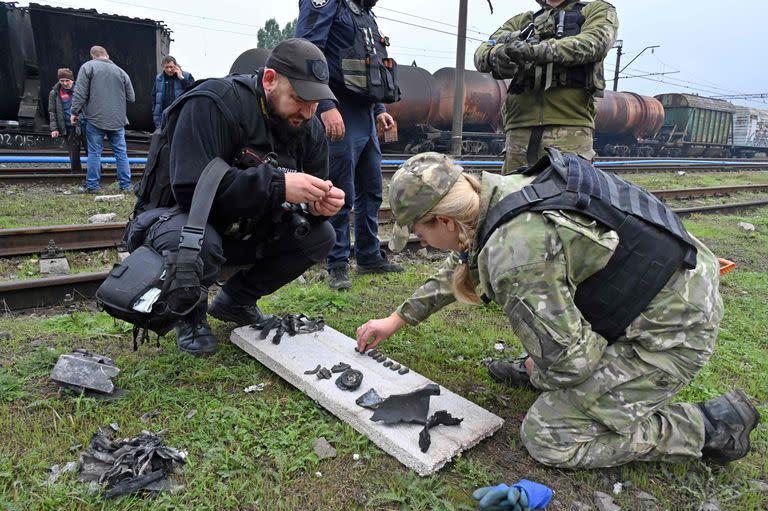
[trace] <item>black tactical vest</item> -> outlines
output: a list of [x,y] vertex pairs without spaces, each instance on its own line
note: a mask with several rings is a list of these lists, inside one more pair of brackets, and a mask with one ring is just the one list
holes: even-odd
[[399,101],[401,96],[400,90],[397,84],[397,65],[395,61],[387,56],[388,38],[381,35],[375,20],[368,10],[363,8],[353,0],[339,0],[339,10],[346,9],[350,12],[355,34],[353,44],[341,56],[341,65],[344,86],[348,91],[357,96],[373,102],[393,103]]
[[692,239],[676,215],[665,205],[650,193],[610,173],[597,169],[588,162],[574,154],[563,154],[553,148],[547,148],[548,154],[531,167],[516,171],[525,175],[539,174],[534,181],[517,192],[511,193],[489,210],[484,223],[478,230],[476,251],[480,251],[497,228],[525,211],[562,210],[577,212],[598,221],[618,233],[619,245],[605,267],[579,284],[574,299],[576,306],[595,331],[611,342],[623,334],[626,328],[645,308],[679,268],[691,269],[696,267],[697,250]]

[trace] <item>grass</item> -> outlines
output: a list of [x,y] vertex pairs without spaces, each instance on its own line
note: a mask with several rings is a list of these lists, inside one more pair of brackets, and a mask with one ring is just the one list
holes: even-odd
[[[500,386],[489,379],[481,359],[499,356],[493,345],[501,340],[514,352],[520,347],[498,307],[450,306],[418,327],[406,327],[383,346],[386,353],[416,371],[503,417],[506,425],[491,438],[467,452],[433,476],[420,478],[230,343],[224,341],[218,354],[202,360],[178,353],[172,334],[162,339],[160,349],[149,343],[132,352],[129,327],[83,305],[68,314],[39,313],[0,316],[0,330],[10,339],[0,342],[0,505],[5,510],[267,509],[271,510],[316,509],[423,510],[475,509],[470,492],[481,485],[525,478],[546,483],[557,491],[551,510],[568,510],[574,501],[591,503],[594,490],[611,493],[614,483],[622,482],[625,489],[615,499],[623,509],[637,509],[636,491],[648,491],[658,499],[660,509],[697,510],[701,504],[715,498],[724,510],[763,510],[768,508],[768,494],[752,489],[753,481],[768,481],[768,428],[764,422],[753,436],[753,451],[747,458],[723,468],[697,461],[672,465],[636,463],[613,469],[577,472],[548,469],[533,462],[519,442],[518,428],[536,393]],[[737,269],[723,277],[720,285],[727,309],[712,362],[678,395],[681,401],[701,401],[736,387],[744,389],[759,402],[762,415],[768,418],[768,297],[768,207],[740,216],[700,216],[684,219],[688,228],[721,255],[737,262]],[[183,491],[161,494],[151,501],[131,495],[103,503],[71,474],[62,475],[55,484],[46,485],[50,465],[74,461],[97,427],[117,421],[124,436],[167,429],[167,444],[189,451],[189,461],[179,476]],[[293,283],[261,302],[271,312],[323,313],[329,325],[351,336],[363,321],[389,313],[435,269],[435,261],[407,259],[407,272],[396,275],[354,275],[351,291],[339,294],[328,289],[321,268],[308,271],[306,284]],[[115,358],[122,371],[115,383],[129,392],[124,399],[111,403],[60,394],[47,377],[58,355],[80,347]],[[312,451],[312,442],[322,435],[338,449],[338,457],[320,462]],[[218,339],[228,338],[229,326],[212,321]],[[245,394],[242,389],[255,383],[266,383],[264,391]],[[748,233],[736,225],[740,220],[755,224],[756,232]],[[153,409],[159,413],[144,422],[140,417]]]

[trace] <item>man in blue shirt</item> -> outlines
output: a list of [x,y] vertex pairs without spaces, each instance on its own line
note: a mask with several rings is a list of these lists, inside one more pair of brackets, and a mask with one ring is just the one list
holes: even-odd
[[351,245],[349,225],[349,214],[354,203],[355,223],[355,255],[358,273],[379,273],[403,271],[402,267],[387,261],[381,250],[378,237],[378,213],[382,200],[381,154],[376,127],[388,130],[395,126],[392,117],[387,113],[383,103],[399,101],[400,92],[395,81],[395,62],[387,56],[388,38],[381,36],[371,9],[375,4],[376,0],[299,0],[299,14],[295,36],[310,40],[323,51],[328,62],[331,89],[338,101],[322,100],[317,110],[330,140],[329,147],[330,180],[345,192],[345,206],[330,220],[336,232],[336,243],[328,256],[329,286],[333,289],[349,289],[351,285],[348,274]]
[[163,71],[156,76],[152,91],[152,104],[153,120],[156,128],[160,126],[163,111],[193,83],[194,79],[190,73],[182,70],[173,56],[167,56],[162,59]]

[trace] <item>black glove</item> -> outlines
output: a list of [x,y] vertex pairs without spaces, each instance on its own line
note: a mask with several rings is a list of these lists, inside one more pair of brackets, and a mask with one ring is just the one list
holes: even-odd
[[506,44],[501,45],[497,44],[490,50],[488,57],[488,63],[492,72],[492,76],[496,79],[502,79],[515,78],[520,70],[518,63],[509,58],[505,51]]
[[526,62],[530,62],[534,60],[534,46],[525,41],[516,40],[504,45],[504,52],[510,60],[514,61],[520,65]]

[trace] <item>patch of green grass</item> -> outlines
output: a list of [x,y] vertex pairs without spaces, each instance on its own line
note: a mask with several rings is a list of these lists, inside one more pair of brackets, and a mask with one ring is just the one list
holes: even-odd
[[[574,501],[591,503],[593,491],[611,492],[614,482],[626,483],[616,500],[623,509],[637,509],[636,492],[641,489],[658,497],[660,509],[695,510],[705,501],[717,498],[723,510],[762,510],[768,508],[768,496],[750,488],[750,481],[768,481],[768,427],[763,423],[753,435],[753,452],[745,459],[722,468],[696,461],[674,465],[635,463],[613,469],[572,472],[546,468],[532,461],[519,440],[520,421],[538,394],[524,389],[510,389],[491,381],[481,359],[515,353],[521,348],[500,308],[450,305],[418,327],[407,327],[380,347],[385,353],[428,378],[498,414],[507,421],[501,431],[465,453],[431,477],[419,478],[368,440],[226,340],[231,326],[212,320],[213,331],[222,342],[218,354],[201,360],[179,353],[172,333],[161,339],[161,350],[151,342],[132,352],[130,327],[103,314],[84,310],[49,317],[33,314],[0,316],[0,330],[11,338],[0,343],[0,438],[11,439],[0,443],[0,510],[70,510],[185,509],[247,510],[340,509],[392,510],[476,509],[470,494],[476,487],[524,478],[547,483],[557,492],[552,510],[567,510]],[[706,400],[732,388],[743,388],[756,399],[762,415],[768,418],[768,308],[766,266],[768,258],[768,207],[742,216],[702,216],[685,219],[686,225],[720,255],[737,261],[738,268],[720,280],[726,310],[716,350],[709,364],[677,398],[684,401]],[[55,484],[45,485],[50,466],[77,459],[77,453],[99,426],[117,421],[124,437],[167,428],[167,444],[189,451],[189,462],[178,477],[185,487],[179,494],[162,494],[152,501],[131,495],[103,503],[71,474],[64,475]],[[436,262],[395,258],[408,268],[403,274],[361,275],[351,272],[353,287],[347,294],[329,291],[320,266],[307,273],[307,284],[293,283],[259,302],[267,312],[323,314],[328,324],[348,335],[368,319],[387,315],[435,270]],[[57,355],[79,347],[112,357],[123,371],[114,382],[129,393],[114,404],[61,394],[47,377]],[[337,458],[319,461],[311,448],[314,440],[322,435],[338,449]],[[735,225],[742,220],[757,225],[756,233],[747,233]],[[243,393],[245,386],[266,383],[263,392]],[[494,343],[502,341],[509,348],[505,354],[494,350]],[[151,410],[158,413],[144,422],[140,417]],[[415,443],[419,428],[414,426],[412,439]]]

